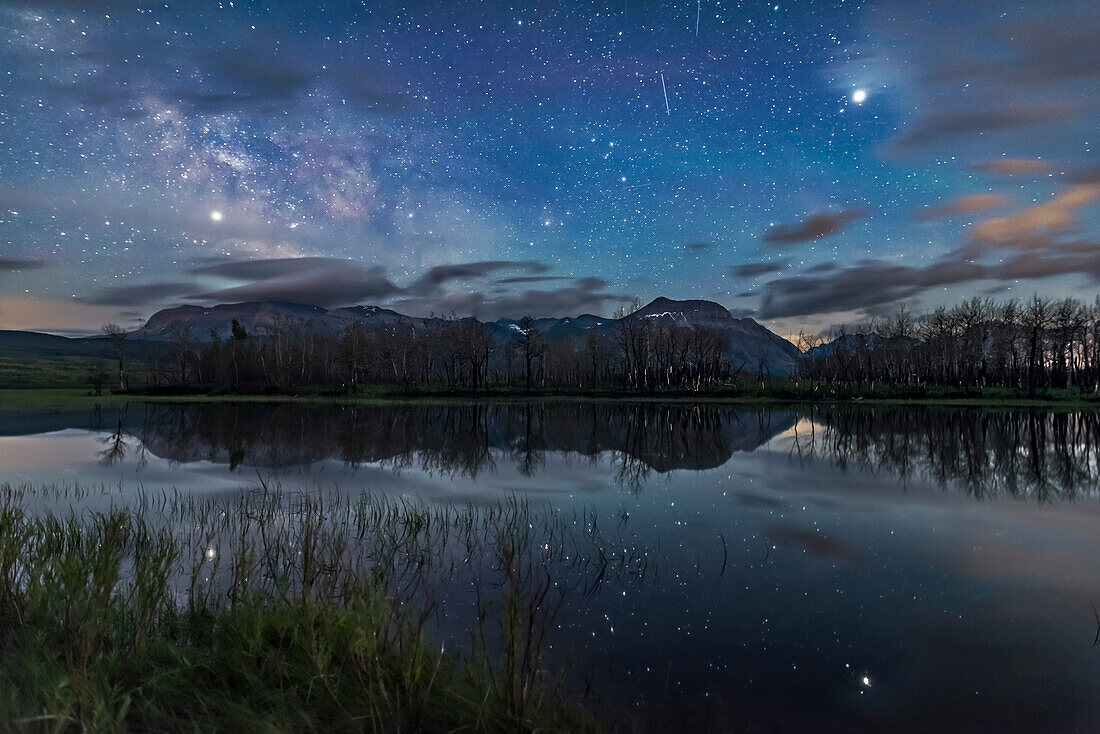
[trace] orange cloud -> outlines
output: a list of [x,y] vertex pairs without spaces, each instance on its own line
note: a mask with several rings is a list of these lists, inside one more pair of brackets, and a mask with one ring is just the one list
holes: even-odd
[[116,322],[129,326],[133,324],[134,318],[128,318],[116,308],[91,306],[83,302],[37,298],[26,296],[0,295],[0,329],[48,331],[98,331],[105,322]]
[[979,163],[973,166],[975,170],[986,173],[1008,176],[1017,175],[1039,175],[1050,172],[1053,168],[1050,164],[1042,160],[1010,158],[1003,158]]
[[1005,247],[1023,246],[1039,237],[1073,230],[1077,224],[1076,214],[1078,210],[1100,199],[1100,184],[1077,184],[1067,188],[1048,201],[1006,216],[982,221],[974,227],[971,236],[973,242]]
[[937,205],[926,207],[914,215],[914,219],[918,221],[925,221],[962,216],[1003,206],[1009,200],[1006,196],[999,194],[975,194],[957,198]]

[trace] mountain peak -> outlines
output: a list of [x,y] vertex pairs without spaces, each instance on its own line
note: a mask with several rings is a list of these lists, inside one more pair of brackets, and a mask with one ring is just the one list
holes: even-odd
[[289,323],[304,324],[327,313],[326,309],[314,305],[275,301],[255,301],[209,306],[186,305],[162,310],[152,315],[138,333],[146,337],[164,337],[177,330],[185,331],[189,330],[198,337],[214,331],[223,337],[231,332],[232,321],[237,320],[250,332],[276,325]]
[[693,321],[702,319],[708,321],[717,319],[726,320],[732,318],[728,310],[716,302],[705,300],[675,300],[664,297],[658,297],[645,306],[629,315],[639,317],[650,317],[669,316]]

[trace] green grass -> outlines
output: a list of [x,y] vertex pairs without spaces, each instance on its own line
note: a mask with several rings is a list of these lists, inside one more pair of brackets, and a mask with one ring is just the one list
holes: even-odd
[[98,403],[120,403],[135,400],[133,396],[113,395],[108,392],[96,397],[88,388],[36,388],[34,389],[0,389],[0,408],[34,408],[67,407],[83,405],[93,406]]
[[1031,396],[1026,390],[1000,387],[970,388],[947,386],[872,385],[830,386],[776,378],[763,385],[755,380],[720,386],[708,392],[651,392],[562,389],[544,389],[528,392],[517,388],[497,387],[477,392],[444,390],[436,388],[405,389],[389,385],[362,385],[352,392],[337,392],[317,386],[289,394],[144,394],[140,393],[114,394],[108,389],[96,397],[88,387],[0,388],[0,407],[46,407],[136,400],[163,402],[231,402],[345,404],[436,404],[462,402],[519,402],[523,401],[584,402],[614,401],[676,403],[719,403],[757,405],[852,401],[880,405],[952,405],[962,407],[1028,407],[1057,406],[1087,408],[1100,407],[1100,394],[1074,389],[1043,388]]
[[[354,500],[264,491],[226,500],[199,500],[190,495],[140,496],[136,503],[91,513],[50,512],[43,507],[101,499],[95,489],[3,486],[0,490],[0,729],[19,731],[159,731],[592,732],[606,729],[566,694],[565,673],[546,660],[547,634],[570,580],[553,576],[568,568],[580,590],[607,576],[610,548],[595,530],[575,531],[570,519],[535,513],[516,500],[483,508],[443,508],[364,497]],[[431,634],[433,602],[449,587],[477,591],[467,624],[471,641],[462,651],[446,650]],[[639,568],[639,560],[621,557],[621,568]]]
[[31,358],[8,355],[0,355],[0,386],[7,388],[81,388],[88,389],[92,382],[91,376],[98,366],[109,376],[111,372],[111,364],[108,360],[91,356],[80,356],[64,355]]

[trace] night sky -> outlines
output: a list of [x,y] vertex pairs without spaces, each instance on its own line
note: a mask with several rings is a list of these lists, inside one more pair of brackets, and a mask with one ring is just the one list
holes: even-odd
[[719,2],[715,0],[562,2],[275,3],[223,2],[0,2],[0,327],[90,331],[109,319],[131,326],[164,306],[275,299],[322,305],[381,304],[414,315],[451,312],[489,318],[611,312],[638,297],[706,298],[785,333],[891,312],[901,300],[920,308],[970,297],[1027,298],[1033,293],[1094,297],[1100,277],[1100,7],[1095,2]]

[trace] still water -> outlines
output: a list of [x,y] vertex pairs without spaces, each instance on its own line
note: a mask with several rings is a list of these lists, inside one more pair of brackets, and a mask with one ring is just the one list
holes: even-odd
[[[263,482],[311,492],[371,493],[443,504],[488,504],[515,496],[612,529],[648,558],[646,578],[608,577],[596,591],[568,599],[554,621],[551,642],[593,697],[658,731],[1100,731],[1100,413],[837,406],[773,409],[675,404],[541,403],[328,407],[292,405],[136,403],[92,410],[0,411],[0,483],[108,487],[113,499],[169,488],[202,495],[233,494]],[[81,503],[104,502],[93,493]]]

